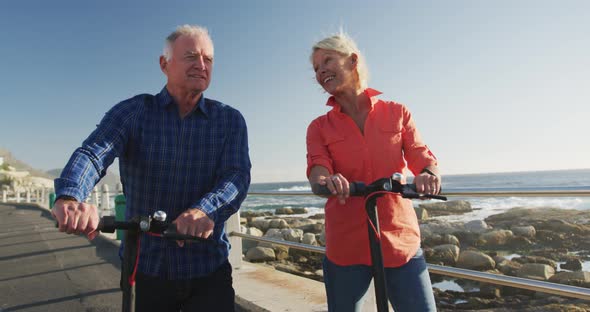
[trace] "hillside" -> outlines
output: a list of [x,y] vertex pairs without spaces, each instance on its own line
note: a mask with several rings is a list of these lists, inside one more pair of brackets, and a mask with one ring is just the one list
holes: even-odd
[[29,165],[24,162],[17,159],[6,149],[0,148],[0,157],[4,157],[4,162],[13,167],[18,171],[28,171],[32,176],[36,176],[51,179],[55,178],[57,176],[54,176],[49,173],[36,169]]
[[[46,171],[47,172],[35,168],[24,162],[15,158],[8,150],[0,148],[0,156],[4,158],[4,162],[13,167],[18,171],[28,171],[32,176],[36,176],[50,179],[54,179],[60,176],[63,168],[54,169]],[[103,184],[107,184],[110,191],[115,191],[117,183],[119,183],[120,179],[119,175],[112,170],[108,170],[107,175],[96,185],[100,188]]]
[[[103,184],[107,184],[109,186],[109,190],[111,191],[115,191],[116,189],[116,185],[120,182],[120,178],[118,174],[116,174],[113,170],[109,169],[107,172],[106,176],[102,178],[100,182],[96,185],[100,188]],[[56,177],[60,176],[63,169],[64,168],[60,168],[58,169],[54,169],[47,171],[47,173]]]

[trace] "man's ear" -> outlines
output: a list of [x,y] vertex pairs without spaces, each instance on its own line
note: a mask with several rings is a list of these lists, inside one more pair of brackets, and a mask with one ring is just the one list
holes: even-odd
[[159,60],[161,71],[165,74],[167,74],[167,61],[164,55],[160,56]]
[[355,65],[355,67],[358,61],[358,55],[356,53],[352,53],[351,56],[351,61],[352,65]]

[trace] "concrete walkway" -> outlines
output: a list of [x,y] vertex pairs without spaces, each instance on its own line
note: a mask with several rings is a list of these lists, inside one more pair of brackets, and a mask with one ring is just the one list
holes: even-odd
[[[109,234],[100,236],[91,242],[82,236],[68,235],[58,232],[48,210],[34,204],[11,204],[0,204],[0,312],[19,311],[37,311],[50,312],[79,311],[94,312],[121,311],[122,294],[119,288],[120,270],[120,261],[118,257],[118,242],[112,239],[115,235]],[[279,271],[267,265],[242,262],[239,268],[235,268],[233,274],[236,297],[236,311],[263,311],[316,312],[327,311],[327,307],[323,283]],[[364,311],[374,311],[374,300],[368,296]]]
[[25,204],[0,204],[0,312],[17,311],[76,311],[120,311],[122,296],[118,285],[120,277],[116,247],[105,238],[99,237],[92,242],[83,237],[63,234],[57,231],[48,211],[35,205]]

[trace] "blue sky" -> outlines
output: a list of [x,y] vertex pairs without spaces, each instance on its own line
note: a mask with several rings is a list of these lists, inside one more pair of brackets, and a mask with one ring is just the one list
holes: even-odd
[[313,43],[343,27],[356,41],[367,59],[370,72],[370,86],[383,92],[382,98],[407,104],[424,139],[438,157],[443,173],[448,174],[586,168],[590,168],[590,56],[590,1],[578,1],[270,1],[29,1],[23,0],[0,3],[0,61],[0,146],[11,151],[14,156],[37,168],[48,169],[63,167],[72,152],[94,128],[107,110],[119,101],[140,93],[157,93],[165,85],[165,76],[159,71],[158,60],[165,36],[180,24],[199,24],[209,28],[215,44],[215,64],[212,83],[205,95],[236,107],[245,116],[249,129],[253,182],[305,180],[305,131],[311,120],[327,111],[325,94],[314,80],[308,54]]

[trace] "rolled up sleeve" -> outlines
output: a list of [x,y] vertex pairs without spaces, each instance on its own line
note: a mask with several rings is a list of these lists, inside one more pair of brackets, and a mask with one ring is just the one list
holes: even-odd
[[404,157],[410,170],[415,175],[419,174],[426,166],[437,166],[438,164],[437,159],[430,149],[423,142],[420,134],[416,127],[415,123],[408,109],[404,106],[402,107],[403,121],[403,128],[402,132]]
[[306,174],[308,178],[312,168],[317,165],[322,166],[328,169],[330,173],[333,173],[333,163],[328,149],[323,139],[321,126],[319,120],[315,119],[309,126],[307,130],[306,142],[307,148],[307,167]]

